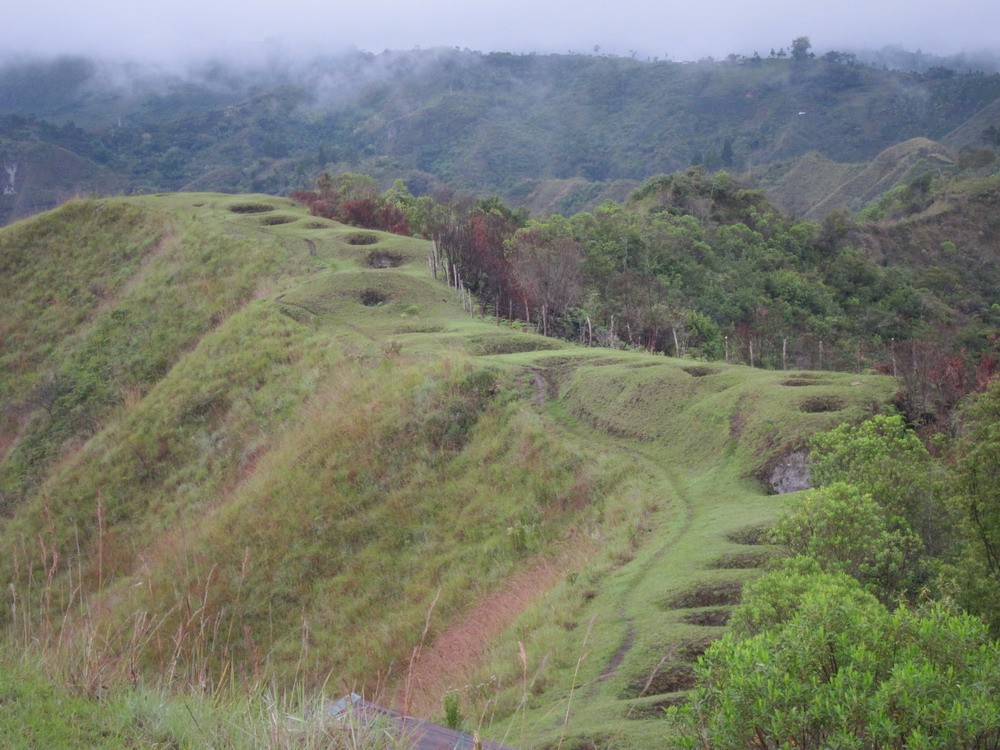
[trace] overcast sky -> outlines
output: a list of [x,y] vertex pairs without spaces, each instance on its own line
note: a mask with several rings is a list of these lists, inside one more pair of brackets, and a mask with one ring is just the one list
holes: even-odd
[[11,53],[90,53],[105,57],[168,61],[224,52],[247,55],[278,51],[308,54],[351,47],[372,51],[450,46],[483,51],[591,52],[597,44],[607,53],[688,60],[731,53],[767,55],[771,48],[786,46],[797,36],[809,35],[815,50],[881,47],[891,45],[943,55],[964,51],[996,50],[1000,43],[1000,0],[822,0],[578,0],[574,2],[546,0],[283,0],[10,0],[0,25],[0,51]]

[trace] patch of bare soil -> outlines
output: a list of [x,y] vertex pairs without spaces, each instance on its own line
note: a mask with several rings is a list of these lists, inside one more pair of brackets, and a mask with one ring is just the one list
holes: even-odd
[[536,370],[532,372],[536,394],[535,403],[539,406],[544,406],[547,399],[547,385],[541,373]]
[[488,644],[515,620],[525,609],[557,583],[566,571],[547,559],[508,578],[502,586],[482,599],[475,607],[449,626],[433,643],[423,649],[413,663],[408,675],[409,697],[405,685],[398,688],[391,701],[393,707],[415,716],[426,716],[440,713],[443,697],[448,691],[468,683],[475,670],[485,657]]

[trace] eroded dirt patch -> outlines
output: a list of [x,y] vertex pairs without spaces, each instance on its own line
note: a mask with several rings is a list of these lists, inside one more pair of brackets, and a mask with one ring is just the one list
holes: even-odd
[[624,640],[612,656],[608,664],[598,679],[603,680],[614,674],[623,661],[625,656],[631,648],[634,642],[636,634],[634,627],[629,626]]
[[548,561],[544,561],[511,577],[498,589],[484,598],[471,610],[451,625],[428,647],[423,650],[414,662],[409,673],[409,701],[405,685],[397,690],[391,704],[401,711],[408,706],[408,713],[419,716],[433,715],[440,712],[444,694],[467,683],[476,668],[485,657],[489,643],[508,626],[533,602],[557,583],[565,573],[564,569]]

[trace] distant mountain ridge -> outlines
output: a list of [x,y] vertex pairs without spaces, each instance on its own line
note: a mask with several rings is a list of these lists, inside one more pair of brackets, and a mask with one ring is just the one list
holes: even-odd
[[[861,65],[851,54],[831,53],[818,58],[759,57],[683,63],[581,55],[520,55],[437,49],[346,56],[252,69],[217,63],[180,75],[73,58],[10,61],[0,69],[0,160],[19,165],[18,201],[0,195],[0,222],[54,204],[67,187],[55,184],[50,152],[36,150],[39,143],[56,146],[89,163],[67,189],[80,193],[145,192],[186,189],[280,193],[310,185],[321,170],[367,172],[386,182],[402,177],[416,194],[447,189],[498,196],[542,212],[571,212],[621,194],[650,176],[696,165],[757,177],[811,153],[836,164],[863,165],[883,154],[883,162],[903,157],[914,169],[918,160],[905,144],[918,137],[941,143],[953,152],[983,146],[982,132],[1000,121],[1000,74],[956,73],[935,67],[918,74]],[[817,215],[831,207],[857,207],[877,196],[896,172],[882,164],[853,184],[865,167],[835,168],[823,161],[830,188],[796,189],[795,213]]]

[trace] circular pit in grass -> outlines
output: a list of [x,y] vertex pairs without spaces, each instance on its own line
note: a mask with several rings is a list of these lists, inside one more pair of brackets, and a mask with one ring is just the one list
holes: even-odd
[[726,581],[720,582],[706,583],[679,593],[670,598],[665,604],[665,609],[682,609],[735,604],[739,602],[742,589],[742,581]]
[[347,244],[354,246],[358,246],[373,245],[379,243],[379,236],[370,232],[355,232],[345,237],[344,240]]
[[274,207],[268,204],[243,203],[241,204],[235,204],[229,207],[230,212],[238,214],[252,214],[269,212],[275,210]]
[[370,288],[362,291],[360,295],[360,300],[362,304],[368,307],[374,307],[382,304],[388,300],[388,295],[379,290]]
[[260,219],[260,224],[267,226],[273,226],[291,223],[297,220],[293,217],[276,215],[274,216],[270,216]]
[[694,625],[722,627],[727,624],[731,616],[731,610],[727,607],[716,607],[712,608],[698,609],[687,613],[680,619],[685,623]]
[[369,254],[366,260],[368,267],[378,269],[394,268],[400,266],[402,262],[402,257],[384,250],[372,250]]
[[690,664],[680,663],[658,666],[652,673],[637,677],[630,682],[621,695],[622,699],[640,698],[644,696],[666,694],[689,690],[694,687],[696,680],[694,669]]
[[839,411],[843,409],[846,405],[844,400],[837,396],[829,394],[823,394],[810,397],[803,400],[800,404],[800,411],[807,413],[818,413]]

